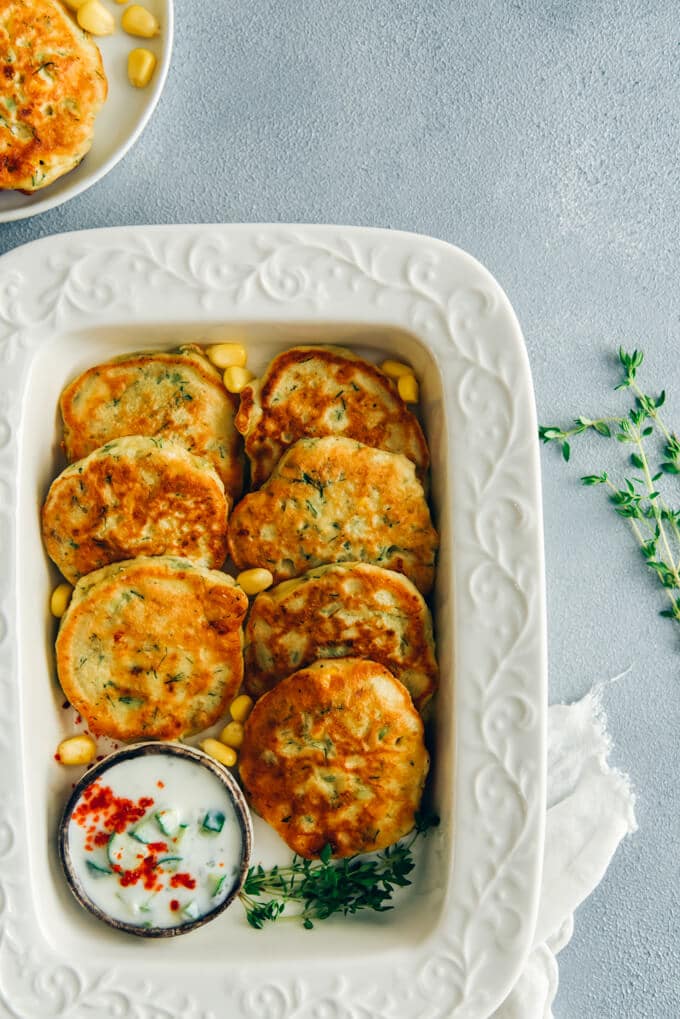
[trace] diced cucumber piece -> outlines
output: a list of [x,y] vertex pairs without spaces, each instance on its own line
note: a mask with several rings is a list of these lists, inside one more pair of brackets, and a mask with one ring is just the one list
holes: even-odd
[[155,817],[159,827],[163,834],[169,837],[173,837],[178,833],[180,819],[178,810],[174,809],[165,809],[156,813]]
[[146,844],[154,843],[159,841],[159,827],[157,821],[153,818],[147,818],[140,823],[134,830],[130,832],[131,837],[141,843]]
[[202,828],[207,831],[217,833],[221,832],[226,819],[223,812],[216,810],[208,810],[202,823]]
[[88,871],[93,878],[100,878],[106,876],[110,876],[113,872],[109,867],[95,863],[94,861],[86,860],[86,864]]
[[198,904],[195,900],[192,900],[184,906],[182,910],[183,915],[188,919],[193,920],[198,918],[200,914],[200,910]]
[[182,860],[182,856],[166,856],[158,860],[158,866],[163,867],[168,871],[173,872],[178,869],[179,864]]
[[223,889],[227,876],[226,874],[222,874],[218,875],[211,875],[211,880],[213,884],[211,895],[211,897],[217,897]]
[[111,837],[107,846],[107,856],[112,867],[118,867],[126,871],[136,869],[144,858],[145,854],[139,840],[124,832],[125,833],[114,833]]
[[179,826],[176,834],[173,841],[177,844],[179,844],[183,838],[189,826],[185,823],[179,824]]

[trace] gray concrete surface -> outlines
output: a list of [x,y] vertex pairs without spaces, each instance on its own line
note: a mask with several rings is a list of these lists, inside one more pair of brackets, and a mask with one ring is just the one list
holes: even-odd
[[[226,221],[294,221],[378,225],[432,234],[466,248],[484,263],[505,287],[522,323],[532,364],[540,421],[552,423],[621,406],[613,357],[619,343],[641,346],[648,357],[644,377],[653,389],[668,388],[668,418],[680,428],[680,270],[678,207],[680,20],[675,2],[631,0],[471,0],[467,2],[216,0],[210,5],[176,0],[177,32],[173,66],[160,106],[141,141],[113,172],[89,192],[33,220],[0,226],[0,251],[54,232],[115,224]],[[577,698],[600,679],[631,669],[606,695],[616,763],[632,773],[638,793],[639,832],[622,846],[601,886],[577,913],[575,938],[560,958],[561,984],[555,1008],[557,1019],[676,1019],[680,1014],[680,749],[680,629],[658,616],[664,597],[643,566],[623,523],[615,518],[600,492],[580,488],[577,476],[602,468],[605,447],[599,439],[575,448],[573,462],[565,466],[552,448],[543,455],[552,701]]]

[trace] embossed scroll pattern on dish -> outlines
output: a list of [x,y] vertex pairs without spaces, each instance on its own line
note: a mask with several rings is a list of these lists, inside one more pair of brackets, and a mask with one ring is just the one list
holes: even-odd
[[[5,793],[0,804],[0,1010],[11,1017],[130,1017],[136,1019],[203,1019],[227,1013],[247,1019],[483,1019],[493,1010],[516,977],[531,943],[539,887],[544,815],[545,631],[539,481],[531,384],[520,332],[507,300],[494,280],[469,256],[436,240],[385,231],[326,227],[215,227],[121,228],[53,238],[22,248],[0,260],[0,508],[3,570],[0,585],[0,764]],[[438,928],[398,962],[352,958],[339,968],[280,967],[257,960],[237,973],[184,974],[179,956],[158,980],[153,969],[122,967],[92,958],[61,958],[42,936],[26,871],[27,820],[22,787],[19,692],[15,597],[17,570],[16,484],[22,400],[32,354],[54,332],[125,323],[222,321],[382,324],[414,334],[432,355],[442,375],[452,481],[455,601],[438,612],[456,631],[456,682],[439,708],[455,710],[455,748],[439,754],[438,769],[455,767],[454,853],[439,862],[450,878]]]

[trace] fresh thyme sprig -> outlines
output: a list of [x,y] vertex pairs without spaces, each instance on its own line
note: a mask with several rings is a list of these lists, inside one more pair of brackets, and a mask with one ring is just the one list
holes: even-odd
[[[627,520],[638,542],[646,564],[657,575],[672,605],[660,614],[680,622],[680,509],[673,509],[665,500],[657,483],[665,475],[680,475],[680,440],[667,426],[660,413],[666,399],[665,390],[655,397],[645,393],[637,382],[637,372],[643,362],[644,354],[636,349],[629,354],[621,348],[618,353],[624,376],[615,389],[631,391],[636,403],[624,417],[609,416],[593,419],[578,416],[570,428],[563,429],[556,426],[539,426],[539,438],[546,443],[558,443],[565,462],[571,457],[571,440],[576,436],[588,431],[634,447],[629,455],[629,462],[641,476],[624,477],[620,483],[615,483],[607,471],[581,477],[582,483],[587,486],[604,485],[609,491],[609,498],[617,514]],[[652,436],[661,437],[662,459],[655,470],[651,464],[648,443]]]
[[251,867],[239,896],[249,924],[259,930],[268,921],[275,921],[281,917],[288,904],[300,904],[302,908],[288,915],[301,921],[305,929],[311,929],[316,921],[324,920],[336,913],[347,915],[366,909],[383,912],[394,907],[389,904],[395,888],[411,885],[410,875],[415,866],[411,849],[417,838],[440,823],[436,815],[419,815],[411,835],[373,857],[354,856],[332,862],[330,845],[325,846],[317,862],[294,855],[290,865],[266,870],[261,866]]

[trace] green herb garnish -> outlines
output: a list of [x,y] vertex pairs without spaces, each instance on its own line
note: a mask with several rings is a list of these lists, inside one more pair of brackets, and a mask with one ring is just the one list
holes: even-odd
[[[636,350],[629,354],[621,348],[618,353],[624,376],[615,389],[631,391],[636,402],[624,417],[608,416],[595,419],[578,417],[570,428],[563,429],[556,426],[539,426],[539,438],[545,443],[558,443],[565,462],[571,458],[571,439],[587,431],[632,447],[627,462],[639,473],[614,480],[609,471],[581,476],[581,483],[586,486],[605,486],[615,512],[628,521],[646,564],[658,577],[672,605],[660,614],[680,622],[680,508],[674,508],[666,502],[658,482],[666,475],[680,475],[680,440],[666,425],[659,412],[666,400],[665,390],[656,396],[647,395],[638,385],[637,372],[643,362],[643,352]],[[651,447],[654,442],[657,448],[655,453]]]
[[416,865],[410,851],[417,838],[440,823],[435,814],[416,817],[416,826],[410,836],[372,857],[358,855],[332,862],[330,845],[325,846],[316,862],[295,855],[290,865],[265,871],[261,866],[250,868],[239,896],[249,924],[259,930],[266,922],[278,920],[288,904],[299,904],[302,908],[290,916],[300,920],[304,928],[311,929],[316,921],[324,920],[337,913],[348,915],[367,909],[381,912],[394,908],[389,904],[396,888],[411,885],[410,875]]

